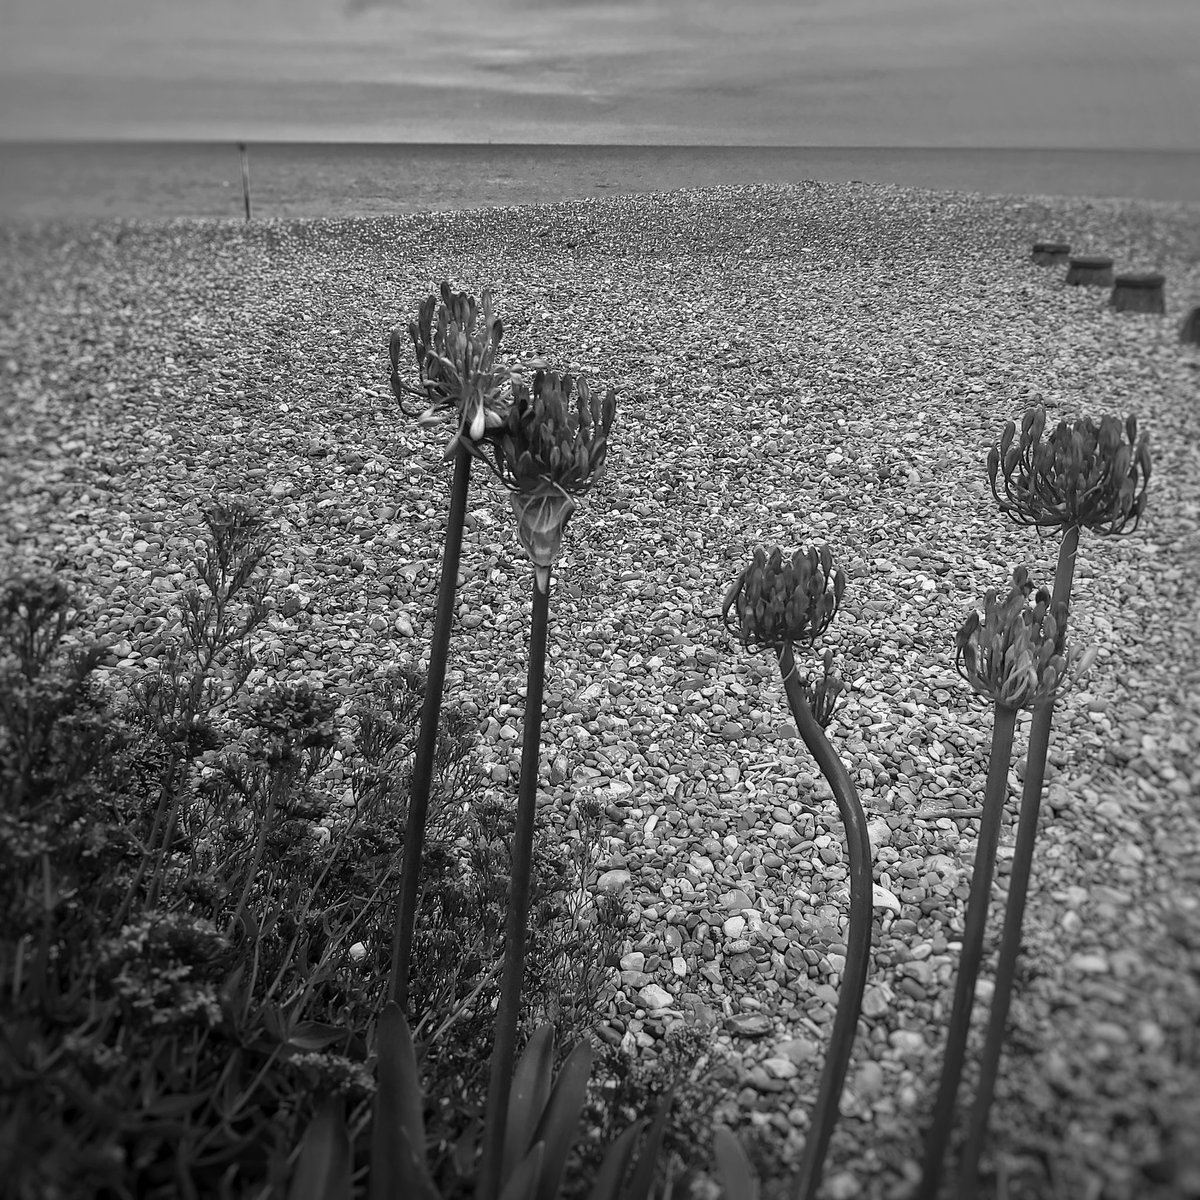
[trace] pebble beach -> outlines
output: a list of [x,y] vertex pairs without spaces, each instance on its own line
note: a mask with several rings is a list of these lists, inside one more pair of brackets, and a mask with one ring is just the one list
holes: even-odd
[[[826,637],[850,692],[830,732],[868,812],[877,886],[872,972],[822,1193],[832,1200],[903,1198],[915,1181],[951,1003],[991,734],[991,710],[954,671],[954,636],[966,614],[1025,563],[1035,583],[1052,583],[1058,544],[1004,518],[987,486],[986,451],[1007,420],[1042,402],[1050,420],[1135,412],[1155,456],[1147,514],[1132,537],[1081,537],[1071,614],[1071,639],[1099,647],[1097,665],[1058,705],[1009,1041],[993,1113],[990,1166],[1000,1166],[1012,1196],[1106,1200],[1200,1196],[1200,347],[1180,344],[1178,326],[1200,298],[1200,205],[939,193],[881,185],[811,184],[734,187],[390,218],[258,222],[154,220],[0,224],[0,555],[5,567],[54,566],[85,598],[87,631],[114,644],[105,673],[117,688],[155,665],[201,524],[198,502],[215,492],[254,499],[276,526],[275,595],[296,597],[261,634],[255,684],[300,679],[349,693],[356,668],[421,663],[429,640],[449,484],[444,429],[422,429],[398,412],[387,383],[387,337],[443,279],[475,293],[491,287],[512,359],[541,359],[618,393],[606,474],[569,525],[553,588],[539,814],[547,827],[575,836],[574,800],[595,793],[607,818],[592,885],[626,891],[633,918],[600,1036],[648,1055],[674,1022],[700,1023],[728,1053],[719,1116],[773,1148],[779,1179],[798,1162],[838,995],[848,906],[843,835],[830,792],[792,728],[774,660],[742,649],[720,623],[721,597],[756,545],[828,543],[849,577],[842,609]],[[516,800],[531,579],[503,492],[477,468],[472,482],[447,695],[476,716],[489,786]],[[1065,286],[1065,269],[1031,262],[1032,242],[1051,239],[1166,278],[1166,316],[1115,313],[1104,288]],[[987,947],[997,945],[1024,763],[1013,768]],[[991,958],[986,949],[975,1027],[985,1020]]]

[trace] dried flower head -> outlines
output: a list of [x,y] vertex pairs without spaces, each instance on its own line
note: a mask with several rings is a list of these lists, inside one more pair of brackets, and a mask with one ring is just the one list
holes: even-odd
[[[390,336],[391,386],[402,411],[428,426],[456,416],[459,424],[446,450],[447,458],[453,454],[461,437],[470,445],[480,441],[501,424],[508,407],[504,392],[510,381],[510,372],[496,361],[503,328],[493,311],[491,291],[485,290],[480,301],[466,292],[454,293],[447,281],[440,284],[441,304],[433,294],[422,302],[417,319],[409,324],[407,333],[415,351],[421,387],[410,389],[401,379],[399,365],[405,335],[397,327]],[[405,397],[415,395],[424,400],[425,408],[414,412],[405,405]]]
[[[756,548],[751,564],[741,572],[725,596],[721,616],[728,627],[735,628],[742,643],[781,650],[785,645],[804,640],[813,641],[825,631],[836,614],[844,593],[845,575],[841,568],[834,569],[831,551],[825,545],[797,551],[787,559],[777,546],[768,552],[762,547]],[[735,609],[737,618],[736,624],[730,618]]]
[[956,635],[956,667],[974,690],[1009,708],[1031,708],[1053,700],[1065,684],[1072,666],[1076,678],[1090,667],[1097,653],[1091,646],[1081,656],[1065,651],[1067,608],[1065,602],[1052,602],[1048,589],[1038,589],[1033,607],[1027,602],[1033,587],[1023,566],[1015,569],[1013,588],[1002,602],[993,588],[986,594],[984,615],[973,609]]
[[616,408],[615,393],[611,388],[603,398],[593,392],[585,379],[538,369],[530,389],[522,381],[514,384],[512,404],[503,423],[490,437],[494,462],[488,463],[511,494],[512,505],[518,518],[518,533],[534,564],[547,569],[557,554],[563,531],[576,506],[573,497],[589,490],[602,474]]
[[608,440],[616,410],[615,393],[611,388],[603,398],[593,393],[586,379],[539,369],[534,375],[532,388],[517,382],[506,418],[493,436],[495,472],[510,491],[530,492],[547,483],[571,495],[586,492],[600,477],[606,459]]
[[[1115,416],[1105,415],[1098,424],[1088,417],[1060,423],[1043,443],[1046,418],[1044,406],[1029,407],[1023,418],[1018,441],[1015,421],[1008,421],[1000,441],[988,454],[988,471],[991,487],[1003,511],[1017,523],[1042,527],[1084,527],[1106,535],[1134,532],[1145,507],[1151,463],[1148,439],[1144,433],[1138,441],[1136,418],[1132,415],[1123,423]],[[997,479],[1002,471],[1005,497],[999,494]]]

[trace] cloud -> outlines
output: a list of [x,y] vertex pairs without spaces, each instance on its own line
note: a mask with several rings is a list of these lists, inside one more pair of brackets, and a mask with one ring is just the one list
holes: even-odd
[[415,140],[537,139],[539,127],[547,140],[738,141],[790,144],[1046,144],[1050,136],[1078,145],[1197,145],[1200,78],[1189,47],[1200,44],[1200,6],[1192,0],[1004,0],[547,0],[103,0],[6,0],[5,37],[0,44],[0,135],[125,135],[135,129],[228,129],[234,96],[243,122],[279,136],[320,137],[358,121],[362,136]]

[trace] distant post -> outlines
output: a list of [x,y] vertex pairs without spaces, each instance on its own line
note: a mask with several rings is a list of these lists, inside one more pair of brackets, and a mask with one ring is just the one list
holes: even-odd
[[240,155],[245,211],[245,219],[248,223],[251,219],[251,204],[248,157],[246,144],[239,141],[238,146]]

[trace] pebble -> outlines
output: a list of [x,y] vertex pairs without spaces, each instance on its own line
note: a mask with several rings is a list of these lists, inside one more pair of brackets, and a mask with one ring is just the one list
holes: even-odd
[[657,984],[651,983],[642,987],[637,994],[639,1003],[648,1010],[660,1010],[672,1006],[675,1002],[674,997],[668,991]]
[[773,1022],[770,1016],[762,1013],[743,1013],[728,1018],[725,1023],[726,1029],[735,1036],[749,1038],[758,1038],[767,1035],[773,1029]]

